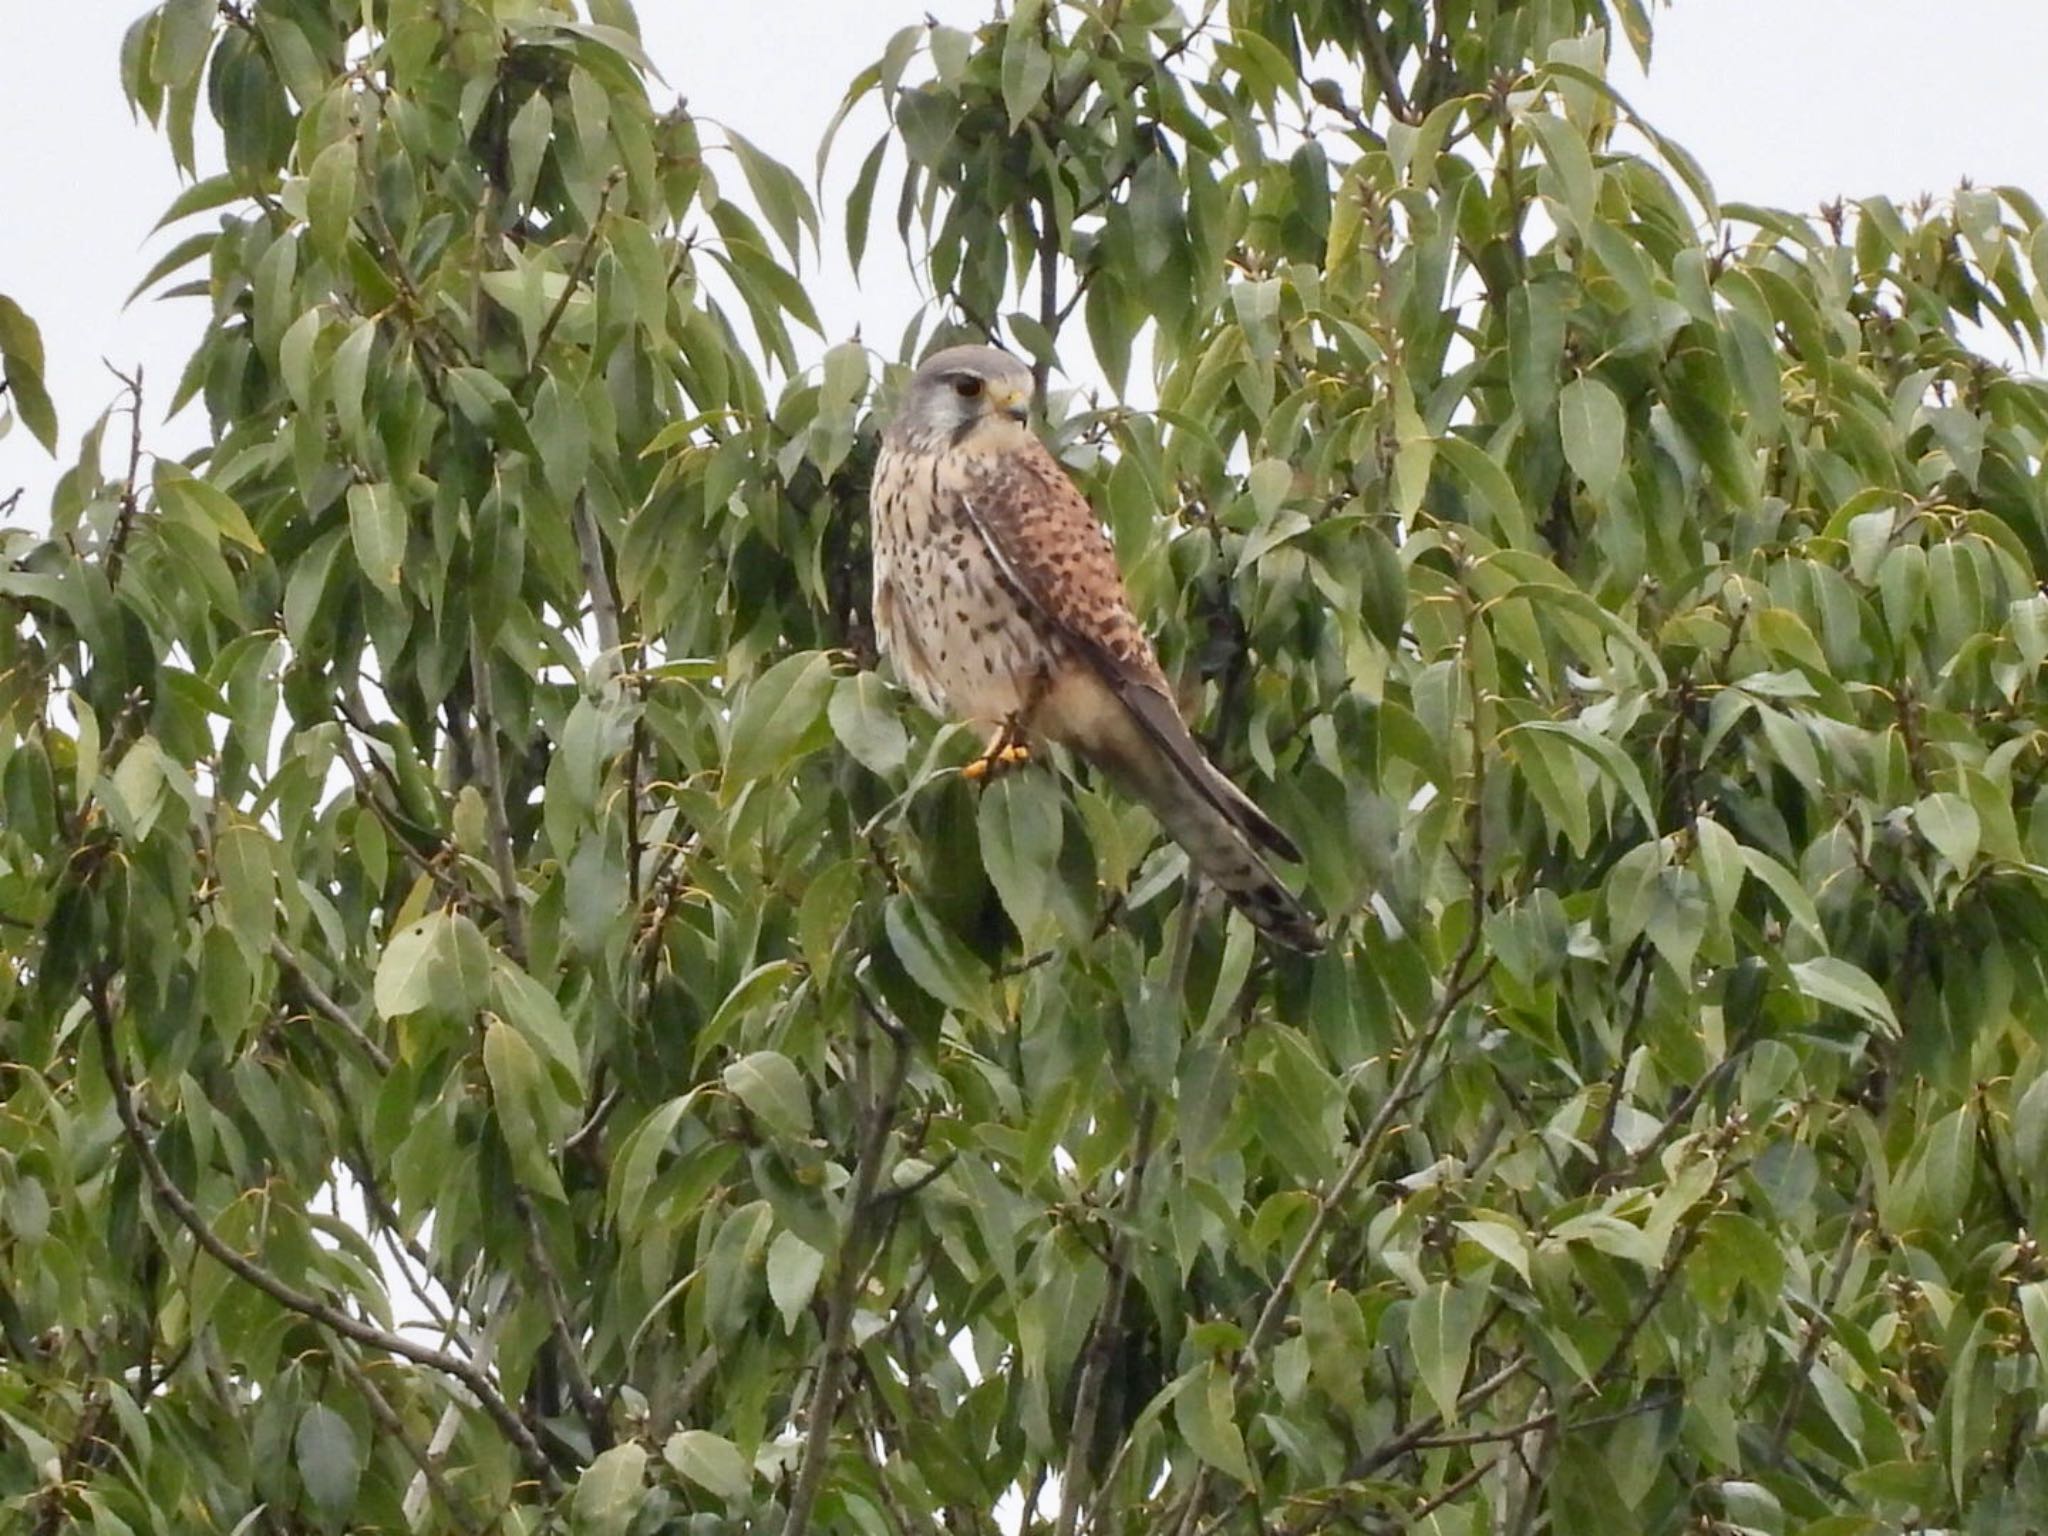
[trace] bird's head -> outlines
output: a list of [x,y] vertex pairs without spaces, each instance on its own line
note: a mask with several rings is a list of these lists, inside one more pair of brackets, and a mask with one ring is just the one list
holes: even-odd
[[1030,369],[1011,355],[991,346],[969,345],[944,349],[928,357],[915,372],[891,430],[905,439],[929,442],[942,439],[958,442],[987,424],[1014,426],[1025,421],[1035,386]]

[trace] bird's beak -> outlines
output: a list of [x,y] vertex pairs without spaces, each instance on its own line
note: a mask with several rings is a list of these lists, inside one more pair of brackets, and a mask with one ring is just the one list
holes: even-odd
[[1010,385],[992,384],[988,387],[987,397],[992,408],[1018,422],[1026,421],[1029,404],[1029,389]]

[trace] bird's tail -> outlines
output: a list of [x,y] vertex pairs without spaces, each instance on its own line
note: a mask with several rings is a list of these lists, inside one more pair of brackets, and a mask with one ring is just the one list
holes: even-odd
[[[1122,752],[1105,755],[1104,765],[1153,810],[1165,831],[1186,851],[1194,868],[1219,888],[1261,932],[1285,946],[1311,954],[1324,946],[1311,911],[1278,877],[1259,851],[1259,844],[1292,854],[1294,846],[1235,785],[1213,766],[1177,719],[1172,721],[1182,738],[1163,751]],[[1147,734],[1157,738],[1159,728],[1149,719]]]

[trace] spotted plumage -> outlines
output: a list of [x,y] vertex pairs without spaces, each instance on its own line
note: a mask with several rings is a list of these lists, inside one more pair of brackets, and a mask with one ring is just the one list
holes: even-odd
[[901,410],[885,434],[873,485],[874,612],[878,639],[900,678],[928,709],[979,723],[996,733],[987,761],[1010,756],[1031,737],[1062,743],[1094,762],[1149,806],[1198,868],[1270,936],[1299,949],[1320,947],[1312,916],[1267,865],[1259,849],[1299,859],[1288,838],[1208,761],[1186,726],[1126,594],[1109,541],[1087,500],[1025,424],[1033,383],[1021,363],[993,347],[958,347],[936,353],[917,370]]

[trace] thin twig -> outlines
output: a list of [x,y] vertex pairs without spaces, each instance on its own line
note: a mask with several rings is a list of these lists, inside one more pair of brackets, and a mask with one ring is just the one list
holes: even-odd
[[[887,1079],[867,1103],[861,1146],[849,1200],[847,1226],[829,1299],[814,1386],[807,1410],[807,1436],[781,1536],[805,1536],[829,1459],[831,1435],[844,1380],[845,1360],[853,1313],[869,1259],[869,1234],[882,1162],[909,1066],[909,1038],[888,1023],[859,987],[854,988],[863,1016],[889,1036],[893,1055]],[[868,1030],[860,1029],[857,1039],[861,1078],[866,1076]]]
[[457,1530],[471,1536],[480,1531],[468,1518],[442,1473],[437,1462],[407,1427],[403,1420],[366,1371],[344,1351],[337,1350],[329,1357],[352,1382],[361,1394],[372,1415],[390,1438],[397,1441]]
[[[1049,194],[1041,202],[1037,259],[1039,268],[1039,322],[1046,334],[1046,343],[1049,348],[1055,344],[1061,321],[1061,312],[1058,300],[1059,233],[1053,200]],[[1034,390],[1042,409],[1051,365],[1050,353],[1034,358],[1032,369]]]
[[1479,1464],[1409,1514],[1408,1518],[1411,1528],[1470,1489],[1497,1466],[1505,1457],[1505,1453]]
[[1235,1374],[1241,1387],[1256,1370],[1257,1356],[1281,1323],[1292,1289],[1334,1214],[1377,1156],[1380,1142],[1458,1005],[1483,981],[1491,962],[1466,975],[1466,971],[1477,952],[1482,927],[1476,916],[1452,967],[1446,988],[1421,1035],[1412,1045],[1401,1069],[1364,1132],[1356,1151],[1327,1191],[1316,1195],[1317,1207],[1275,1285],[1245,1345]]
[[492,865],[498,886],[498,905],[507,954],[523,968],[526,959],[521,888],[513,851],[489,660],[480,636],[471,632],[472,705],[477,723],[477,751],[487,814]]
[[1829,1329],[1829,1320],[1846,1279],[1862,1228],[1875,1196],[1874,1176],[1866,1170],[1856,1200],[1850,1212],[1822,1294],[1816,1298],[1817,1307],[1806,1323],[1805,1334],[1795,1368],[1795,1378],[1776,1422],[1763,1463],[1774,1467],[1782,1461],[1795,1419],[1810,1382],[1811,1370]]
[[[1115,1359],[1130,1266],[1134,1217],[1149,1165],[1157,1116],[1157,1101],[1148,1092],[1139,1110],[1132,1160],[1119,1201],[1119,1221],[1109,1254],[1107,1288],[1087,1343],[1069,1431],[1067,1453],[1062,1468],[1056,1536],[1074,1536],[1087,1488],[1088,1464],[1102,1392]],[[1192,929],[1192,917],[1184,909],[1183,926]]]
[[597,629],[600,652],[594,671],[600,681],[610,682],[623,666],[619,603],[606,566],[603,539],[586,493],[579,491],[573,499],[571,519],[578,545],[580,563],[591,598],[593,618]]
[[598,241],[609,213],[609,198],[626,172],[616,165],[607,176],[602,189],[600,204],[562,291],[544,321],[535,341],[531,360],[518,388],[514,393],[523,395],[524,391],[539,374],[546,349],[571,300],[588,275],[595,258]]
[[270,948],[271,956],[291,980],[314,1012],[341,1030],[381,1074],[389,1075],[393,1066],[389,1056],[348,1012],[315,982],[298,955],[281,940],[273,937]]
[[616,1084],[604,1091],[590,1110],[582,1124],[566,1138],[563,1144],[564,1156],[580,1152],[585,1144],[599,1132],[622,1098],[622,1091]]
[[[1371,1476],[1381,1468],[1428,1444],[1441,1428],[1444,1420],[1440,1414],[1432,1413],[1400,1433],[1391,1437],[1366,1454],[1361,1465],[1352,1472],[1353,1480],[1362,1480]],[[1481,1406],[1528,1368],[1530,1362],[1526,1355],[1517,1354],[1493,1374],[1470,1388],[1458,1398],[1457,1406],[1461,1415]]]
[[1402,123],[1414,124],[1418,119],[1405,93],[1387,50],[1374,3],[1368,3],[1360,7],[1359,13],[1364,39],[1367,63],[1391,114]]
[[108,368],[127,390],[130,400],[131,432],[129,458],[122,492],[118,501],[118,515],[109,540],[106,558],[106,576],[109,589],[117,587],[127,545],[138,513],[137,482],[142,451],[143,368],[138,364],[132,377],[107,364]]
[[596,1390],[580,1344],[570,1327],[564,1289],[530,1196],[523,1188],[514,1190],[514,1202],[528,1237],[528,1254],[539,1281],[539,1286],[559,1360],[580,1413],[597,1451],[608,1449],[612,1443],[608,1409],[603,1396]]
[[224,1242],[211,1229],[203,1215],[168,1175],[138,1114],[118,1053],[113,1010],[107,995],[107,976],[99,975],[88,984],[87,993],[107,1077],[123,1130],[142,1167],[154,1195],[190,1233],[200,1248],[229,1271],[279,1304],[357,1343],[400,1357],[448,1376],[466,1388],[539,1477],[552,1488],[557,1484],[555,1473],[541,1447],[482,1370],[470,1362],[364,1322],[292,1286]]
[[[1483,826],[1485,743],[1480,716],[1481,698],[1476,685],[1471,694],[1473,759],[1470,771],[1470,849],[1463,862],[1469,883],[1471,910],[1468,930],[1446,976],[1443,991],[1397,1075],[1359,1139],[1358,1147],[1331,1185],[1316,1194],[1316,1208],[1267,1299],[1241,1351],[1232,1378],[1232,1395],[1244,1390],[1258,1370],[1261,1355],[1283,1320],[1294,1288],[1335,1212],[1379,1156],[1381,1141],[1409,1099],[1436,1044],[1458,1007],[1485,979],[1492,967],[1491,957],[1474,967],[1482,936],[1485,888]],[[1196,1468],[1173,1528],[1179,1536],[1191,1536],[1206,1492],[1210,1469],[1206,1463]],[[1470,602],[1465,603],[1465,665],[1471,668],[1476,611]]]
[[[1088,1455],[1092,1448],[1102,1392],[1114,1359],[1125,1291],[1128,1284],[1137,1211],[1152,1154],[1158,1101],[1148,1090],[1139,1108],[1130,1167],[1118,1201],[1118,1220],[1107,1258],[1108,1285],[1085,1348],[1062,1470],[1056,1536],[1074,1536],[1087,1491]],[[1167,994],[1177,1000],[1184,996],[1201,886],[1191,881],[1180,903],[1167,975]],[[1110,1460],[1099,1488],[1109,1489],[1132,1444],[1127,1436]],[[1089,1523],[1092,1530],[1102,1511],[1090,1509]]]

